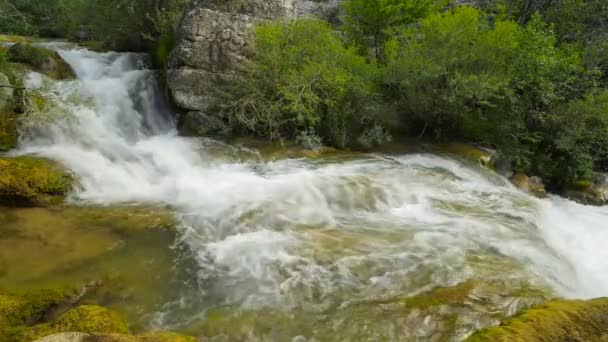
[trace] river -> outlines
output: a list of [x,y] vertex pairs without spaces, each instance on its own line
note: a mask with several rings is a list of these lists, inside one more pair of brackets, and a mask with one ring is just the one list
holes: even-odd
[[[547,296],[590,298],[608,295],[608,208],[583,206],[561,198],[536,199],[516,189],[506,179],[487,170],[432,154],[347,154],[324,158],[265,160],[256,150],[212,140],[178,137],[172,113],[164,105],[152,71],[146,69],[145,57],[135,54],[102,53],[64,48],[59,52],[75,71],[79,79],[64,82],[42,81],[44,92],[56,102],[52,121],[21,141],[17,154],[34,154],[60,161],[77,175],[80,184],[69,200],[79,204],[159,203],[171,206],[179,221],[177,244],[187,247],[196,265],[187,275],[196,286],[148,316],[148,325],[217,337],[221,340],[432,340],[439,337],[460,340],[473,330],[491,323]],[[424,295],[441,298],[436,289],[456,289],[464,283],[469,291],[460,299],[447,298],[447,303],[424,303]],[[30,76],[30,86],[41,86],[39,78]]]

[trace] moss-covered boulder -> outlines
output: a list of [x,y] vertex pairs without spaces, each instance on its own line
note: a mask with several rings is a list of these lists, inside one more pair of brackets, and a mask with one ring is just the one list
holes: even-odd
[[444,153],[461,160],[472,162],[491,169],[495,169],[496,165],[497,157],[495,152],[475,145],[463,143],[455,143],[451,143],[434,145],[431,148],[432,151],[438,153]]
[[524,191],[529,193],[537,197],[542,198],[546,197],[547,195],[545,187],[541,179],[537,177],[529,177],[522,173],[515,173],[511,178],[511,182],[517,187]]
[[35,70],[48,76],[55,79],[61,80],[74,78],[75,74],[71,67],[65,62],[57,52],[29,44],[21,43],[17,43],[10,47],[7,53],[10,62],[22,63],[31,67]]
[[104,333],[118,333],[125,334],[129,332],[127,324],[120,314],[108,309],[99,306],[91,305],[84,305],[68,311],[52,322],[39,324],[18,329],[14,334],[15,341],[34,341],[40,338],[57,333],[64,332]]
[[14,336],[15,332],[19,327],[38,322],[51,312],[57,307],[65,303],[71,301],[80,294],[73,289],[67,288],[63,289],[52,289],[31,291],[24,293],[18,293],[4,294],[0,295],[0,341],[7,341],[14,340]]
[[564,196],[570,199],[586,205],[595,205],[599,206],[608,205],[608,188],[606,185],[593,182],[577,182],[577,183],[566,188],[563,193]]
[[558,300],[549,302],[531,309],[503,323],[499,326],[479,331],[466,340],[470,342],[515,342],[552,341],[586,342],[593,341],[608,341],[608,297],[586,301],[578,300]]
[[57,164],[47,160],[30,157],[18,157],[16,158],[0,158],[0,205],[9,206],[42,206],[60,203],[71,189],[73,181],[73,177],[63,168]]

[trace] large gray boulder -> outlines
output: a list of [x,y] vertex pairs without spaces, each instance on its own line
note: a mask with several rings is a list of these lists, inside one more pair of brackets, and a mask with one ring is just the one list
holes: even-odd
[[337,8],[339,0],[316,1],[312,0],[193,0],[189,5],[182,19],[177,37],[176,46],[170,58],[167,80],[175,104],[182,109],[212,115],[216,113],[221,94],[229,89],[233,81],[242,74],[251,55],[252,33],[254,25],[259,21],[283,18],[290,20],[309,15],[321,15],[332,8]]

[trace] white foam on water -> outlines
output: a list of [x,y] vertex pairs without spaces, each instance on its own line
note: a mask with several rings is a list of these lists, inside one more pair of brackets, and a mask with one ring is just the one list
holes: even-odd
[[[73,200],[101,203],[140,202],[163,202],[175,207],[182,220],[182,240],[195,252],[200,268],[202,295],[213,295],[225,304],[250,308],[269,306],[306,307],[353,299],[364,299],[388,293],[400,293],[426,286],[450,284],[472,276],[474,271],[466,262],[470,255],[492,253],[520,261],[539,281],[548,283],[564,296],[589,297],[608,295],[608,250],[604,247],[608,237],[608,209],[583,206],[560,198],[535,199],[515,189],[503,178],[447,158],[429,155],[407,155],[389,158],[378,155],[363,155],[358,159],[340,162],[316,163],[304,160],[284,160],[270,163],[231,161],[208,154],[201,140],[178,137],[170,114],[162,105],[151,71],[146,70],[142,56],[134,54],[96,53],[83,50],[62,50],[61,54],[76,71],[79,80],[55,84],[49,91],[58,94],[59,103],[70,115],[42,128],[35,137],[22,140],[19,153],[34,153],[60,161],[77,174],[81,187],[73,193]],[[522,271],[520,277],[531,277]]]

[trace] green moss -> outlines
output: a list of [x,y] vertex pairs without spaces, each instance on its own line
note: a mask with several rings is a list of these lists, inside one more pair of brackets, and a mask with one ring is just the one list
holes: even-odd
[[20,326],[34,323],[42,319],[44,315],[54,308],[75,295],[74,289],[68,288],[60,288],[56,289],[51,289],[31,291],[23,293],[16,293],[0,295],[0,340],[4,341],[12,339],[16,329]]
[[490,152],[484,149],[470,144],[462,143],[450,143],[434,145],[430,148],[439,153],[446,153],[460,159],[479,164],[485,167],[492,169],[496,169],[495,158],[492,152]]
[[17,341],[33,341],[42,337],[62,332],[106,333],[128,333],[127,322],[117,313],[108,309],[99,306],[89,305],[84,305],[68,311],[53,322],[40,324],[29,327],[23,327],[16,331],[14,335]]
[[579,190],[583,190],[588,189],[593,186],[593,182],[589,180],[579,180],[575,182],[574,181],[573,188]]
[[30,43],[34,41],[34,38],[30,37],[15,35],[10,35],[0,34],[0,43]]
[[590,341],[608,341],[608,333],[605,328],[608,324],[608,298],[603,298],[588,301],[576,300],[558,300],[549,302],[531,309],[503,323],[499,326],[483,330],[476,333],[466,341],[470,342],[479,342],[483,341],[494,342],[563,341],[579,342]]
[[0,158],[0,204],[11,206],[37,206],[55,204],[61,202],[70,189],[72,185],[73,178],[62,168],[56,164],[46,160],[29,157],[20,157],[16,158]]
[[198,340],[193,337],[183,335],[171,332],[151,332],[146,334],[137,335],[137,341],[142,342],[195,342]]
[[12,62],[25,64],[31,67],[35,70],[55,79],[70,79],[76,77],[70,66],[61,58],[58,53],[47,49],[28,44],[18,43],[9,48],[8,53],[9,60]]
[[17,141],[17,120],[16,116],[12,113],[0,112],[0,152],[10,150],[16,147]]

